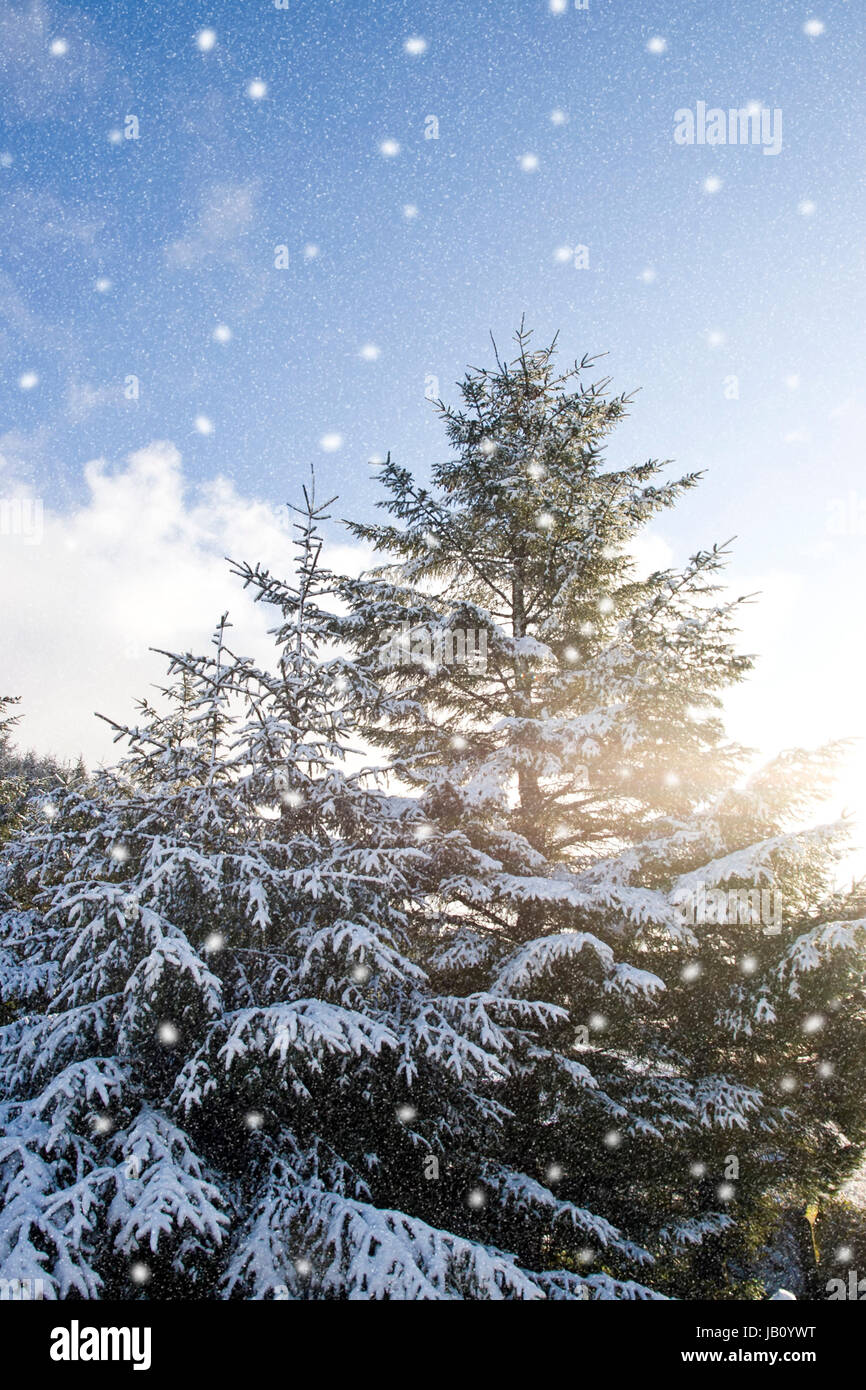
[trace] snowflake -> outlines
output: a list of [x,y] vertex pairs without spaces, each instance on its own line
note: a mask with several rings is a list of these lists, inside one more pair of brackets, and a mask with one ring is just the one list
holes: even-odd
[[825,26],[823,22],[815,17],[806,21],[803,26],[803,33],[810,37],[820,37],[825,31]]
[[375,361],[380,357],[381,353],[379,347],[372,343],[366,343],[360,348],[359,355],[364,361]]
[[198,32],[195,39],[197,47],[203,52],[208,52],[212,51],[216,44],[217,40],[216,32],[210,28],[204,28]]
[[486,1204],[486,1195],[483,1190],[477,1188],[470,1191],[467,1197],[467,1203],[471,1209],[476,1210],[483,1208]]
[[69,43],[63,38],[56,38],[50,45],[50,53],[56,57],[62,57],[67,55],[69,50]]
[[398,141],[392,138],[387,138],[380,143],[379,148],[381,154],[387,158],[393,158],[399,154],[401,147]]
[[603,1138],[603,1142],[608,1149],[612,1150],[621,1146],[622,1142],[622,1136],[617,1130],[611,1129],[604,1134]]
[[396,1112],[397,1119],[402,1123],[412,1123],[417,1117],[417,1110],[411,1104],[404,1104],[399,1106]]
[[262,100],[267,95],[267,85],[262,79],[253,79],[248,84],[246,90],[247,96],[254,101]]
[[648,41],[646,47],[647,51],[652,54],[657,55],[663,54],[667,49],[667,40],[661,36],[653,36]]
[[718,176],[712,175],[706,178],[703,183],[703,188],[706,193],[710,194],[714,194],[720,190],[722,186],[722,181]]
[[567,122],[568,118],[567,113],[560,108],[555,108],[550,114],[550,121],[556,126],[562,126]]
[[428,47],[427,40],[419,36],[412,36],[407,39],[404,44],[404,50],[411,56],[419,56],[424,54]]
[[212,333],[213,340],[221,344],[226,344],[231,340],[232,336],[231,328],[224,324],[217,324]]
[[539,166],[538,156],[532,153],[527,153],[519,157],[520,166],[522,171],[527,173],[536,172]]
[[212,434],[214,430],[213,424],[209,417],[201,414],[194,419],[194,427],[196,431],[204,436],[208,436]]
[[179,1032],[175,1025],[169,1021],[165,1021],[159,1025],[158,1032],[159,1041],[165,1046],[170,1047],[174,1046],[177,1042],[179,1038]]
[[691,1163],[689,1166],[689,1171],[692,1177],[698,1179],[703,1178],[706,1174],[706,1165],[702,1162],[697,1161]]
[[717,1189],[717,1195],[720,1201],[726,1202],[731,1201],[735,1194],[735,1189],[733,1185],[729,1183],[721,1183]]
[[324,435],[320,438],[319,443],[320,448],[326,452],[334,452],[340,449],[343,443],[343,437],[338,433],[332,432]]
[[211,932],[205,939],[204,948],[207,953],[215,953],[221,951],[225,944],[225,936],[220,932]]
[[19,388],[26,391],[31,390],[37,386],[39,382],[38,374],[35,371],[29,370],[24,372],[19,376],[18,381]]

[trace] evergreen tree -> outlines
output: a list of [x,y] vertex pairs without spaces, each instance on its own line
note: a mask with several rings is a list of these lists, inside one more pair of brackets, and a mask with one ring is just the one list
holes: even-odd
[[[700,551],[682,568],[639,575],[633,546],[643,527],[699,481],[695,474],[669,481],[659,460],[614,470],[605,465],[604,448],[629,401],[590,381],[590,358],[559,374],[553,347],[535,352],[521,327],[515,361],[467,374],[459,410],[438,404],[453,451],[425,489],[389,457],[380,473],[391,523],[350,525],[384,556],[381,569],[341,587],[350,611],[340,630],[380,693],[368,705],[367,739],[389,751],[392,770],[414,793],[430,824],[423,909],[413,920],[434,980],[456,994],[480,991],[552,1002],[564,1011],[553,1030],[526,1032],[496,1096],[506,1115],[478,1139],[484,1204],[478,1233],[516,1252],[527,1268],[560,1267],[624,1276],[642,1268],[653,1285],[689,1297],[747,1292],[750,1251],[765,1238],[780,1204],[810,1202],[839,1183],[861,1158],[866,1137],[863,892],[838,893],[832,877],[845,827],[796,828],[808,800],[824,791],[835,750],[787,754],[741,783],[747,753],[726,740],[718,712],[723,691],[751,666],[734,648],[738,607],[720,588],[725,548]],[[635,1248],[609,1247],[570,1223],[573,1208],[588,1209],[634,1238]]]
[[[359,716],[375,693],[367,675],[327,648],[340,621],[321,606],[332,580],[319,564],[321,510],[310,496],[300,526],[298,571],[293,585],[241,566],[242,577],[279,612],[276,669],[261,668],[231,652],[224,618],[208,656],[174,655],[161,708],[144,705],[136,727],[114,726],[129,748],[118,769],[60,795],[53,820],[10,846],[5,862],[17,905],[1,918],[4,990],[29,997],[31,1009],[0,1030],[3,1214],[0,1224],[0,1277],[43,1280],[50,1296],[243,1296],[255,1298],[540,1299],[556,1284],[477,1236],[478,1134],[498,1124],[517,1044],[526,1030],[545,1031],[561,1017],[558,1008],[498,991],[450,995],[432,990],[410,937],[427,822],[414,799],[379,788],[375,774],[343,765]],[[614,1229],[575,1207],[569,1218],[613,1245],[621,1244]],[[642,1290],[605,1282],[568,1289],[571,1297],[593,1288],[627,1296]]]

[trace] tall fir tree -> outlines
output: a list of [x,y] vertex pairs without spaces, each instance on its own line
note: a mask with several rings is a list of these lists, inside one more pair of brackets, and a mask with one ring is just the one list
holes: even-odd
[[431,824],[424,908],[414,927],[436,981],[454,993],[482,990],[553,1002],[565,1011],[560,1027],[522,1040],[510,1076],[495,1092],[507,1118],[482,1139],[484,1237],[515,1251],[525,1265],[627,1276],[642,1264],[569,1226],[567,1210],[587,1207],[620,1228],[654,1259],[650,1282],[681,1297],[759,1292],[749,1277],[752,1253],[768,1236],[781,1204],[804,1205],[837,1186],[861,1159],[866,1138],[863,890],[841,893],[833,884],[845,826],[796,827],[806,805],[826,791],[836,749],[781,755],[771,766],[746,777],[747,752],[726,740],[719,715],[722,693],[751,668],[734,647],[739,605],[722,590],[723,547],[698,552],[681,568],[640,574],[634,546],[645,526],[700,481],[695,474],[669,481],[659,460],[619,469],[606,467],[604,447],[629,403],[592,378],[590,358],[558,373],[554,346],[535,351],[521,326],[515,361],[467,373],[457,410],[438,403],[453,453],[425,488],[389,458],[380,472],[389,524],[350,524],[354,534],[383,554],[380,570],[342,585],[349,612],[340,632],[390,703],[370,702],[366,737],[389,752],[393,773],[412,789]]
[[[428,824],[416,800],[378,788],[375,773],[344,767],[345,754],[375,688],[360,669],[326,649],[340,620],[321,606],[332,579],[320,567],[317,525],[323,513],[310,495],[300,524],[298,572],[293,584],[241,565],[242,578],[279,613],[276,668],[262,668],[230,651],[227,620],[220,622],[209,656],[170,656],[171,684],[159,709],[144,705],[136,727],[114,726],[129,748],[118,769],[58,797],[47,824],[12,843],[4,864],[17,903],[0,920],[3,990],[30,1002],[0,1033],[0,1169],[6,1201],[0,1225],[0,1278],[42,1281],[47,1296],[458,1299],[543,1299],[556,1285],[480,1235],[478,1134],[498,1124],[519,1038],[557,1025],[560,1009],[501,991],[448,994],[432,989],[410,936]],[[589,1211],[569,1207],[570,1222],[628,1254],[629,1245]],[[569,1292],[629,1297],[646,1291],[604,1279]]]

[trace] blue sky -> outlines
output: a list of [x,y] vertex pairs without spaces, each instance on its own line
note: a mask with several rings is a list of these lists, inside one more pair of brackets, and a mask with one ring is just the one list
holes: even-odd
[[[388,450],[423,474],[445,445],[425,393],[433,378],[447,397],[465,365],[490,359],[489,332],[504,346],[523,313],[542,339],[557,331],[566,356],[599,351],[617,389],[640,389],[611,458],[671,457],[681,469],[707,468],[706,484],[661,525],[658,540],[675,556],[737,534],[733,580],[767,595],[746,636],[764,661],[750,694],[731,705],[737,730],[764,745],[861,730],[859,613],[866,509],[862,484],[864,401],[864,13],[852,0],[625,5],[620,0],[435,3],[246,0],[221,3],[0,4],[0,495],[41,497],[49,519],[41,546],[0,535],[0,576],[16,610],[1,631],[13,678],[31,702],[31,737],[79,744],[88,692],[69,686],[61,720],[45,691],[44,650],[58,640],[53,673],[70,677],[74,658],[34,595],[35,578],[78,595],[67,619],[96,671],[116,667],[116,629],[106,630],[104,579],[94,581],[97,547],[166,487],[157,540],[216,555],[232,511],[247,518],[296,495],[311,460],[345,516],[371,513],[370,457]],[[702,101],[725,110],[752,102],[782,113],[782,151],[771,157],[758,145],[678,146],[673,114]],[[137,565],[134,626],[165,642],[173,603],[146,575],[171,563],[165,550],[125,549],[116,533],[112,563],[120,588]],[[179,456],[162,453],[135,472],[127,457],[169,440]],[[144,666],[131,662],[117,694],[140,687]],[[575,266],[574,247],[588,247],[589,266]],[[125,499],[109,523],[98,511]],[[133,115],[140,138],[124,138]]]

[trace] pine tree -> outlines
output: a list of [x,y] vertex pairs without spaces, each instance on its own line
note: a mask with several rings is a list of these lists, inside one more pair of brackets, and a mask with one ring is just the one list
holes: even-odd
[[[438,405],[453,451],[425,489],[389,457],[380,473],[390,523],[350,525],[384,557],[380,570],[341,586],[349,612],[339,631],[378,692],[368,703],[367,739],[389,751],[392,772],[412,791],[429,822],[424,905],[413,926],[434,981],[455,994],[483,991],[556,1004],[563,1012],[554,1029],[525,1031],[496,1099],[505,1112],[479,1139],[481,1210],[477,1234],[516,1252],[524,1266],[641,1278],[686,1298],[757,1290],[748,1281],[750,1251],[766,1237],[781,1203],[805,1204],[837,1185],[862,1157],[866,1133],[863,891],[838,892],[833,879],[845,827],[796,828],[808,800],[824,791],[836,749],[788,754],[742,782],[748,754],[727,740],[719,715],[722,692],[751,668],[734,647],[739,606],[721,587],[726,547],[698,551],[684,567],[639,575],[633,546],[643,527],[700,481],[694,473],[670,482],[658,459],[616,470],[605,466],[606,441],[630,403],[591,377],[591,358],[558,374],[554,346],[537,352],[521,326],[515,361],[467,373],[458,410]],[[574,1209],[592,1212],[632,1238],[634,1246],[611,1245],[571,1221]],[[566,1296],[576,1285],[561,1272],[550,1278]]]
[[[12,843],[4,859],[16,905],[0,919],[3,989],[29,999],[29,1010],[0,1030],[0,1171],[5,1199],[0,1228],[0,1278],[43,1280],[47,1296],[467,1299],[538,1299],[562,1294],[557,1282],[482,1239],[474,1197],[480,1171],[477,1136],[502,1122],[502,1100],[523,1035],[556,1026],[561,1010],[501,991],[446,994],[431,988],[408,928],[424,907],[417,894],[428,822],[413,798],[381,788],[373,770],[350,771],[345,757],[375,690],[366,674],[330,647],[341,620],[321,605],[334,582],[321,566],[317,526],[326,514],[310,494],[299,525],[299,563],[294,583],[282,583],[257,567],[237,567],[247,584],[278,612],[275,668],[260,667],[230,650],[228,619],[220,621],[209,655],[169,655],[170,685],[134,726],[113,726],[128,750],[117,768],[58,796],[51,821]],[[616,1231],[574,1208],[569,1219],[618,1245]],[[634,1287],[576,1282],[566,1287],[569,1298],[593,1289],[631,1296]]]

